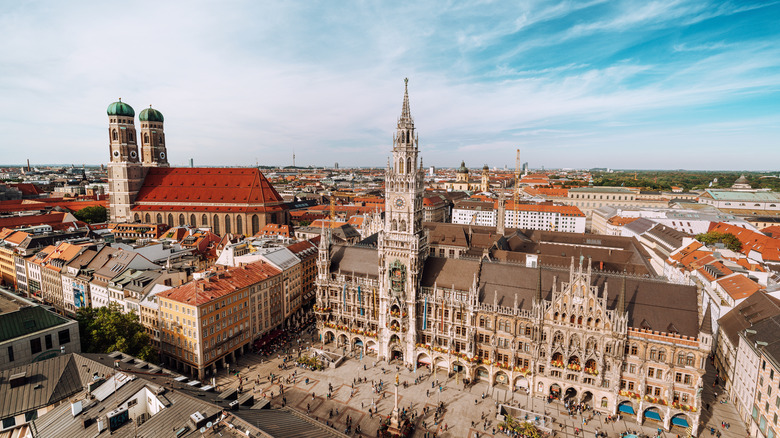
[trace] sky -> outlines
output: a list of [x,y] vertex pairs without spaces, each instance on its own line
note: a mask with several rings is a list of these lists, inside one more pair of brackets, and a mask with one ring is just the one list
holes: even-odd
[[457,167],[463,159],[470,168],[514,166],[516,148],[532,168],[581,168],[778,170],[780,158],[780,1],[464,1],[445,2],[333,1],[112,2],[54,1],[5,2],[0,11],[0,164],[31,163],[100,164],[109,161],[107,105],[121,98],[138,112],[151,105],[163,113],[170,164],[185,165],[191,158],[199,166],[290,165],[309,166],[385,166],[402,103],[404,78],[409,77],[410,104],[425,166]]

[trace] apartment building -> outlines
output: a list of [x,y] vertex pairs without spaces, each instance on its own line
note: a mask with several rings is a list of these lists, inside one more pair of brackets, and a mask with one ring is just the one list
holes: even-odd
[[[195,375],[200,379],[214,374],[229,363],[235,363],[236,357],[249,351],[252,338],[250,295],[262,289],[262,282],[273,276],[268,269],[267,264],[256,262],[233,268],[218,268],[205,274],[205,278],[200,278],[158,294],[161,353],[164,363],[172,368]],[[259,313],[257,318],[264,317],[265,313]]]

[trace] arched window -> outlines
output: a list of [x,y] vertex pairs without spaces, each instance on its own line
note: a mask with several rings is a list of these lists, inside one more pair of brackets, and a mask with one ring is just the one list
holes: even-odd
[[225,233],[231,233],[231,221],[230,216],[226,215],[225,216]]
[[406,143],[409,143],[410,141],[410,132],[408,131],[406,131]]
[[174,226],[174,219],[172,213],[169,213],[168,216],[167,224],[170,226]]
[[184,215],[180,213],[179,216],[178,221],[179,221],[178,225],[181,226],[183,226],[185,223],[185,217]]
[[219,219],[217,215],[215,214],[213,217],[212,229],[215,234],[220,234],[219,223]]
[[394,218],[391,222],[391,231],[397,231],[398,227],[397,226],[397,222]]
[[116,130],[113,130],[112,133],[112,140],[118,140],[118,134]]
[[241,234],[243,234],[243,229],[242,218],[240,215],[236,217],[236,233]]
[[252,223],[252,235],[258,234],[259,230],[259,220],[258,215],[254,214],[251,219]]
[[410,173],[412,173],[413,169],[412,165],[412,161],[411,158],[408,158],[407,161],[407,171]]
[[190,225],[192,226],[196,226],[196,218],[194,214],[191,214],[190,217]]
[[658,352],[658,360],[662,362],[666,361],[666,352],[664,349],[660,349]]
[[[205,226],[204,227],[208,225],[208,219],[206,214],[203,214],[201,218],[201,226]],[[194,222],[193,225],[195,225]]]
[[163,223],[162,215],[159,213],[157,213],[156,218],[156,223],[159,224]]
[[400,159],[399,162],[399,173],[403,174],[404,172],[404,163],[403,159]]
[[135,213],[134,216],[134,222],[139,222],[140,219],[138,213]]
[[402,220],[400,223],[400,227],[399,231],[404,232],[406,231],[406,225],[407,225],[405,220]]
[[149,137],[148,133],[145,133],[144,136],[144,144],[149,144]]
[[657,350],[654,348],[652,348],[650,352],[650,359],[653,360],[657,360],[657,355],[658,357]]
[[151,214],[147,213],[145,215],[145,221],[146,223],[150,223],[151,221],[150,215]]
[[694,364],[694,358],[693,354],[688,354],[686,358],[686,366],[693,366]]
[[683,352],[679,352],[678,355],[677,364],[683,366],[681,365],[685,365],[685,355]]

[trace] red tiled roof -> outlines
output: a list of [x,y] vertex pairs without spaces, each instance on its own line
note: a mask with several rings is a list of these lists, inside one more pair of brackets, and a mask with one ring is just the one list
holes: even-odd
[[4,239],[6,242],[11,243],[17,245],[21,244],[29,235],[28,233],[20,231],[11,234]]
[[626,225],[640,218],[636,217],[630,217],[614,216],[607,221],[607,223],[611,225],[622,226]]
[[735,301],[749,296],[761,289],[761,286],[756,283],[745,276],[740,274],[737,274],[717,280],[726,293],[728,293]]
[[21,191],[23,195],[40,195],[46,193],[46,192],[40,189],[37,185],[30,183],[8,183],[7,185]]
[[13,216],[0,218],[0,227],[16,228],[21,227],[25,227],[39,225],[52,225],[52,226],[63,223],[64,220],[67,213],[59,212],[50,212],[52,213],[37,215]]
[[780,239],[775,239],[760,233],[737,226],[720,222],[722,223],[711,223],[708,231],[715,231],[728,233],[732,234],[739,239],[742,244],[742,248],[741,252],[748,255],[751,250],[760,253],[764,261],[780,261]]
[[257,262],[237,267],[219,271],[209,278],[191,281],[180,286],[160,293],[158,297],[164,298],[190,305],[202,305],[232,293],[239,289],[245,288],[281,273],[279,269],[263,262]]
[[89,199],[83,200],[66,200],[59,198],[40,198],[42,199],[0,201],[0,212],[33,211],[48,209],[55,207],[60,207],[75,212],[87,207],[98,206],[107,207],[107,203],[106,199],[100,200]]
[[292,237],[291,227],[288,225],[271,224],[267,224],[254,236],[275,236]]
[[167,168],[150,168],[135,201],[136,205],[148,203],[163,203],[167,205],[182,203],[240,204],[256,207],[265,205],[282,203],[283,199],[259,170],[255,168]]

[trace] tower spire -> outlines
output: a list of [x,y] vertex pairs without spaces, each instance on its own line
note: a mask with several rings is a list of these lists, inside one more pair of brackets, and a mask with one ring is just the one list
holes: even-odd
[[411,117],[409,102],[408,91],[408,78],[404,79],[405,84],[405,88],[403,101],[401,115],[399,122],[399,127],[405,127],[413,124],[413,121]]

